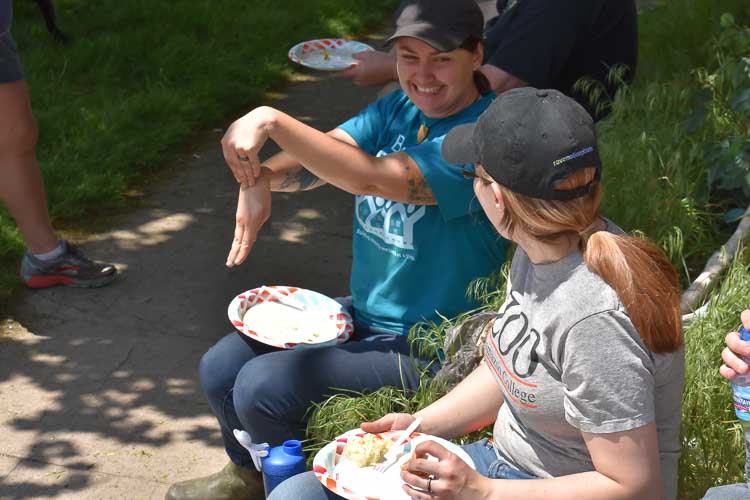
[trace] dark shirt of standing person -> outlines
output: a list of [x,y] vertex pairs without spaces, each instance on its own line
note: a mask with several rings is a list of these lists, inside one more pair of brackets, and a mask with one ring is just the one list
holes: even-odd
[[608,83],[607,78],[610,68],[618,64],[629,67],[623,78],[625,82],[631,82],[637,64],[638,38],[636,5],[634,0],[497,0],[498,16],[489,22],[485,31],[486,40],[485,63],[496,67],[524,81],[530,86],[540,88],[554,88],[576,99],[598,120],[607,115],[608,109],[596,111],[597,106],[572,87],[581,78],[588,78],[602,83],[609,96],[613,97],[620,82]]
[[9,30],[12,16],[12,0],[0,0],[0,33],[4,33]]

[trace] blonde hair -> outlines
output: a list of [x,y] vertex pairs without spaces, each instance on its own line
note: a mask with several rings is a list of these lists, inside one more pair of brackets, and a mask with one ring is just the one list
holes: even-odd
[[[505,207],[499,223],[510,237],[519,229],[534,239],[541,241],[552,241],[564,236],[580,236],[580,244],[584,262],[591,271],[597,274],[614,289],[645,344],[652,352],[661,353],[674,351],[682,345],[679,279],[676,272],[664,253],[653,243],[645,239],[597,230],[597,226],[601,224],[598,211],[602,195],[601,186],[597,183],[589,194],[568,201],[543,200],[519,195],[500,185]],[[574,189],[594,181],[595,170],[591,168],[578,171],[556,185],[557,189]]]

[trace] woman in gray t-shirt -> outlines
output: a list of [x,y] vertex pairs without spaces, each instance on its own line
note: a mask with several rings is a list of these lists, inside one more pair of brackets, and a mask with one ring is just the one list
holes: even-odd
[[[592,121],[579,105],[557,92],[525,88],[502,94],[475,124],[455,128],[444,141],[443,154],[450,163],[476,163],[474,192],[499,233],[519,244],[511,266],[507,298],[487,337],[484,362],[471,376],[440,401],[419,412],[423,419],[422,431],[452,437],[494,421],[494,453],[507,467],[546,480],[514,483],[480,480],[465,468],[413,459],[403,477],[408,484],[442,493],[460,487],[462,482],[440,478],[459,476],[482,491],[497,491],[504,498],[525,497],[570,498],[574,491],[577,498],[676,498],[683,363],[679,287],[676,273],[663,253],[648,241],[623,235],[620,229],[598,215],[601,168]],[[443,461],[447,454],[432,444],[426,451]],[[434,475],[429,484],[414,472]],[[456,418],[445,417],[462,407]]]
[[[478,491],[497,491],[502,497],[587,498],[676,498],[683,363],[679,287],[676,273],[663,253],[649,241],[623,235],[620,229],[598,215],[601,168],[592,120],[577,103],[557,92],[525,88],[502,94],[475,124],[454,129],[444,142],[443,154],[450,163],[476,163],[474,190],[487,215],[501,234],[519,244],[511,266],[507,298],[487,336],[484,362],[471,376],[440,401],[419,412],[423,419],[422,431],[452,437],[495,420],[493,448],[498,461],[513,469],[544,480],[528,482],[487,481],[464,467],[413,459],[403,477],[408,484],[441,493],[475,484]],[[432,445],[426,451],[445,462],[446,453]],[[451,421],[444,416],[456,408],[465,408]],[[434,475],[428,484],[414,472]]]

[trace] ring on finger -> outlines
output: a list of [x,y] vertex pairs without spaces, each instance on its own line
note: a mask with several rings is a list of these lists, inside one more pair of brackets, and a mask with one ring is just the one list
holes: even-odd
[[243,156],[237,155],[237,159],[241,161],[249,161],[249,157],[245,156]]
[[433,478],[434,480],[433,476],[429,476],[428,479],[427,487],[427,491],[431,493],[432,492],[431,485]]

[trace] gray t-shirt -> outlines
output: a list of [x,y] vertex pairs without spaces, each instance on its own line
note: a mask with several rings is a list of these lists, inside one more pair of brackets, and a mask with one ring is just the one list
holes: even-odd
[[[613,289],[583,263],[581,252],[575,252],[554,263],[536,265],[531,263],[520,247],[514,255],[509,276],[509,292],[485,345],[485,360],[501,386],[504,397],[493,431],[496,450],[511,465],[540,477],[554,477],[595,470],[581,433],[610,433],[630,430],[656,421],[659,444],[664,499],[675,499],[677,490],[677,467],[680,450],[679,439],[684,358],[682,349],[669,354],[654,354],[645,346]],[[619,233],[620,229],[609,221],[607,230]]]

